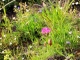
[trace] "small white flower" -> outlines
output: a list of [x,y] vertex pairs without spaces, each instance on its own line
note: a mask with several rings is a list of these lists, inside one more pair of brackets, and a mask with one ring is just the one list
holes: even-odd
[[1,52],[4,53],[4,51]]
[[26,12],[29,12],[28,8],[27,10],[26,8]]
[[72,34],[72,31],[70,31],[69,34]]
[[14,9],[15,8],[18,6],[14,5]]
[[0,37],[0,41],[2,38],[3,37]]
[[3,44],[1,43],[0,43],[1,46]]
[[3,17],[6,18],[5,14]]
[[1,11],[1,7],[0,9]]
[[16,37],[13,39],[16,40]]
[[66,44],[71,44],[70,41],[66,41]]
[[78,5],[80,3],[77,2],[74,4]]
[[11,45],[12,45],[12,42],[8,43]]
[[3,37],[6,37],[6,35],[3,35]]
[[77,36],[77,38],[80,38],[80,36]]
[[30,50],[32,47],[33,46],[29,46]]
[[6,0],[1,0],[4,1]]
[[71,4],[74,5],[74,3]]
[[42,11],[40,8],[38,12],[41,13]]
[[24,60],[24,57],[22,57],[22,60]]
[[26,3],[26,8],[28,6]]
[[60,7],[61,11],[63,8],[64,7]]
[[13,21],[14,20],[17,18],[13,17]]

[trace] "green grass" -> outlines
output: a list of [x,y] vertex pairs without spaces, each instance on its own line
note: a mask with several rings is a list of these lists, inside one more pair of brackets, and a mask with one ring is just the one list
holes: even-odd
[[[74,20],[78,20],[74,18],[74,13],[68,13],[68,11],[67,11],[69,6],[67,5],[62,9],[60,9],[60,6],[58,6],[54,7],[51,2],[51,6],[50,4],[49,8],[45,7],[43,8],[42,12],[38,13],[34,12],[35,13],[31,13],[34,11],[27,12],[26,11],[23,15],[21,10],[19,11],[17,11],[17,18],[14,20],[10,22],[10,20],[6,17],[6,13],[4,9],[5,14],[4,14],[3,18],[5,22],[6,23],[4,23],[0,25],[5,27],[2,30],[2,40],[1,38],[0,43],[2,43],[1,48],[0,46],[1,51],[0,52],[4,51],[3,55],[4,54],[5,54],[4,56],[4,60],[8,59],[10,60],[11,57],[12,60],[16,59],[17,60],[22,60],[22,58],[30,60],[46,60],[50,57],[52,56],[52,57],[57,54],[57,55],[64,56],[66,59],[66,57],[70,57],[72,60],[72,57],[74,57],[73,53],[73,49],[78,48],[77,46],[79,42],[79,38],[76,37],[80,35],[79,34],[77,30],[73,27],[73,23],[75,23]],[[43,35],[41,32],[42,28],[43,28],[46,27],[50,28],[51,32],[49,34]],[[50,40],[52,41],[52,45],[50,46],[48,42]],[[12,30],[12,26],[13,28],[15,25],[16,27],[15,31]],[[26,43],[26,47],[24,47],[24,43]],[[69,50],[72,50],[67,52],[67,50],[71,49]],[[46,43],[45,45],[43,44]],[[71,12],[73,12],[72,10]]]
[[[43,20],[46,25],[47,26],[52,29],[51,30],[51,31],[49,35],[45,36],[42,35],[44,39],[44,42],[49,40],[50,39],[51,39],[53,43],[52,46],[49,46],[49,44],[47,48],[46,46],[44,50],[44,45],[42,49],[37,49],[37,51],[42,55],[40,55],[36,56],[38,55],[34,56],[33,54],[32,60],[46,60],[47,57],[52,56],[55,54],[58,54],[63,56],[67,56],[68,53],[64,50],[66,50],[66,48],[75,49],[75,48],[77,44],[78,39],[77,39],[76,35],[77,37],[77,31],[76,30],[72,28],[72,19],[73,19],[72,15],[70,15],[65,9],[65,12],[62,8],[62,10],[58,8],[61,8],[59,7],[54,8],[52,5],[50,9],[45,8],[45,9],[42,13],[41,15],[40,13],[41,18],[43,18]],[[71,43],[69,45],[65,42],[69,41]],[[65,51],[66,53],[65,55],[62,51]],[[70,35],[69,32],[72,32]],[[45,52],[46,51],[48,52]]]

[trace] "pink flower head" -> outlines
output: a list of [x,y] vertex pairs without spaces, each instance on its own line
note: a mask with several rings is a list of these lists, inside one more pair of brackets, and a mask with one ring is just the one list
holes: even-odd
[[50,33],[51,30],[47,27],[43,27],[45,28],[42,28],[41,32],[42,34],[46,34]]

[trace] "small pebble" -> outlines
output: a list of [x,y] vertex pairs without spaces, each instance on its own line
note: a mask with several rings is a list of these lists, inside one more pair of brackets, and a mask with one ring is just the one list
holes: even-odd
[[52,41],[53,40],[49,39],[48,42],[48,43],[51,47],[52,44]]

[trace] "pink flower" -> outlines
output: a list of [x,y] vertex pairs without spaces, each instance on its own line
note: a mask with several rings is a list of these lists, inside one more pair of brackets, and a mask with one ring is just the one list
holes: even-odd
[[45,28],[42,28],[41,32],[42,34],[46,34],[50,33],[51,30],[47,27],[43,27]]

